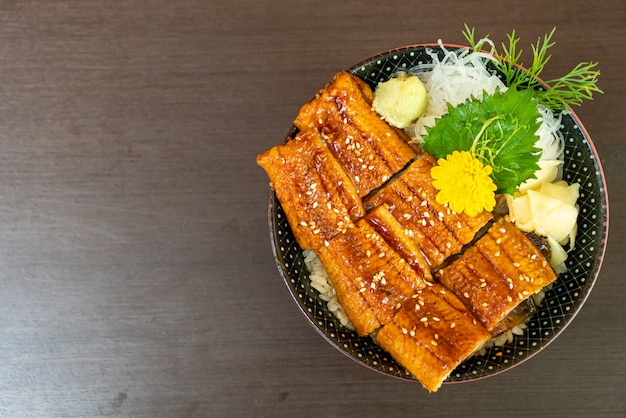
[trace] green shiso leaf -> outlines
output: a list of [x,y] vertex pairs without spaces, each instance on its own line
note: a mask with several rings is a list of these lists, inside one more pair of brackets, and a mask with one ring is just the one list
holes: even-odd
[[492,167],[492,178],[497,188],[496,193],[513,194],[516,186],[534,176],[535,171],[539,169],[538,162],[542,151],[535,146],[537,139],[536,133],[539,127],[539,113],[531,91],[510,88],[504,93],[497,92],[493,95],[483,94],[482,100],[472,98],[456,107],[449,106],[449,113],[438,119],[433,127],[428,128],[424,140],[423,148],[437,158],[444,158],[456,151],[467,151],[484,164]]

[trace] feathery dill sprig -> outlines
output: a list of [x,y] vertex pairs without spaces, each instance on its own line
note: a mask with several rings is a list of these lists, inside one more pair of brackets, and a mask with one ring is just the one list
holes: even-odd
[[523,50],[517,47],[521,38],[516,36],[515,29],[507,35],[508,43],[501,43],[501,53],[493,42],[489,41],[489,35],[476,41],[475,30],[466,25],[463,34],[472,50],[480,51],[487,42],[492,46],[493,65],[503,75],[505,84],[509,87],[519,89],[530,89],[538,102],[546,106],[556,113],[569,106],[579,106],[585,100],[593,100],[593,93],[604,93],[597,85],[600,72],[597,68],[598,62],[581,62],[565,75],[553,79],[542,81],[540,76],[551,57],[547,51],[556,44],[552,40],[556,27],[549,33],[538,39],[536,44],[531,44],[533,58],[530,66],[525,67],[521,60]]

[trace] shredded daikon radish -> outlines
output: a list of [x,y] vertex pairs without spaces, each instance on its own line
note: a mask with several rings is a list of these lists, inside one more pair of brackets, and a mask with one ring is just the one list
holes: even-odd
[[418,76],[426,86],[428,93],[428,105],[424,114],[415,124],[407,128],[407,132],[412,139],[418,143],[423,143],[422,135],[426,133],[425,127],[434,125],[436,119],[448,113],[448,104],[456,106],[464,102],[471,97],[481,99],[484,90],[489,94],[493,94],[498,88],[503,92],[507,88],[498,77],[487,70],[484,59],[490,60],[494,58],[489,53],[464,51],[460,53],[456,51],[445,48],[441,40],[439,40],[439,45],[444,54],[442,60],[434,50],[426,50],[432,59],[431,63],[419,64],[409,70],[409,74]]
[[[409,70],[409,74],[418,76],[425,85],[428,93],[428,104],[424,113],[415,124],[406,128],[407,134],[418,144],[424,142],[422,137],[426,132],[426,127],[434,126],[436,119],[448,113],[448,104],[456,106],[473,97],[481,100],[484,90],[489,94],[494,94],[498,89],[503,93],[507,88],[499,77],[487,69],[486,63],[494,59],[492,52],[477,52],[450,50],[439,39],[438,44],[444,54],[441,59],[435,50],[426,50],[433,62],[416,65]],[[564,151],[564,138],[560,131],[561,125],[561,119],[565,111],[555,117],[549,109],[542,105],[538,105],[538,111],[540,115],[540,126],[537,132],[538,139],[535,145],[543,151],[539,160],[562,160]],[[491,45],[493,51],[493,43],[488,39],[484,39],[485,43]]]
[[536,134],[539,138],[536,144],[536,146],[542,150],[542,154],[539,160],[562,160],[564,156],[564,146],[565,142],[561,129],[562,116],[566,111],[561,112],[556,118],[551,110],[540,104],[538,106],[538,110],[541,116],[540,120],[541,124]]

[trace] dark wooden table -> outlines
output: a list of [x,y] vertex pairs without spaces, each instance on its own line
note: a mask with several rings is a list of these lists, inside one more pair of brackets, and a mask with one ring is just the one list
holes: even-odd
[[[69,0],[29,1],[1,0],[0,5],[0,399],[0,417],[251,417],[504,416],[589,417],[626,415],[626,279],[624,198],[626,149],[625,77],[626,3],[620,0],[594,2],[577,0],[505,2],[487,1],[386,2],[226,1]],[[385,49],[436,40],[463,44],[461,30],[465,22],[500,42],[514,27],[526,46],[557,25],[556,44],[546,75],[561,75],[580,61],[600,61],[603,94],[577,111],[597,146],[607,178],[611,205],[610,239],[603,268],[591,296],[572,324],[547,350],[512,371],[478,382],[445,386],[436,394],[427,394],[420,385],[395,380],[360,366],[327,344],[298,311],[280,278],[271,253],[266,215],[269,180],[255,162],[255,155],[282,141],[299,107],[336,72]]]

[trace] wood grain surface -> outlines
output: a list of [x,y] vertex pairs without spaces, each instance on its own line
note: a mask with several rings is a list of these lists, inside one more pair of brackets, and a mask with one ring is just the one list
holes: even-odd
[[[74,0],[0,1],[0,417],[282,417],[477,416],[626,417],[626,306],[625,171],[626,145],[625,80],[626,4],[621,0],[590,2],[578,0],[505,2],[489,1],[328,1]],[[607,177],[611,207],[610,238],[603,269],[591,296],[570,327],[542,353],[517,368],[482,381],[445,386],[436,394],[428,394],[417,384],[395,380],[362,367],[335,350],[308,325],[282,283],[271,252],[267,221],[268,179],[255,162],[255,155],[282,141],[300,106],[336,72],[386,49],[422,42],[462,43],[463,22],[501,42],[513,28],[527,45],[556,26],[555,45],[546,76],[560,75],[581,61],[600,61],[602,95],[577,111],[594,141]]]

